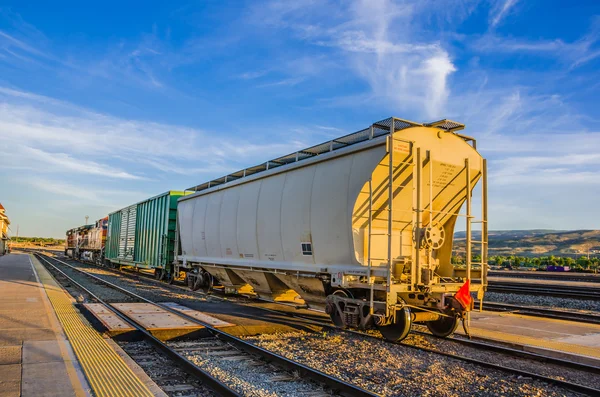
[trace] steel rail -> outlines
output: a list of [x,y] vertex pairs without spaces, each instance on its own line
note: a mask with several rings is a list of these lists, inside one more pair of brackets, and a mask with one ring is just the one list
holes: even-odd
[[540,284],[536,285],[532,284],[501,282],[489,282],[487,292],[508,293],[551,296],[565,298],[574,299],[595,300],[600,299],[600,287],[596,291],[592,288],[588,287],[566,286],[562,285]]
[[[146,340],[150,342],[175,361],[188,373],[202,381],[210,388],[219,394],[224,396],[241,397],[241,395],[221,382],[205,371],[181,355],[154,336],[144,328],[129,318],[126,314],[110,305],[103,300],[50,262],[44,254],[33,254],[39,259],[45,262],[76,286],[87,294],[110,310],[116,315],[143,335]],[[55,258],[50,259],[60,262],[62,262]]]
[[[552,378],[543,375],[471,358],[424,347],[411,345],[401,342],[397,343],[369,334],[359,331],[338,328],[330,322],[323,322],[301,314],[275,310],[261,307],[256,307],[262,310],[302,319],[319,326],[338,331],[346,332],[382,341],[386,343],[395,344],[440,355],[481,366],[533,378],[577,392],[595,396],[600,394],[600,390],[575,383]],[[579,370],[593,374],[600,374],[600,368],[594,366],[542,355],[495,344],[486,343],[484,338],[473,340],[455,336],[447,339],[462,344],[487,350],[542,362],[549,363]],[[182,289],[190,293],[201,295],[206,295],[199,291],[191,291],[185,287],[163,283],[152,278],[148,275],[145,279],[153,283],[159,283],[167,288],[173,288]],[[292,306],[288,304],[261,299],[266,302],[286,306]],[[411,331],[413,333],[430,336],[429,332]],[[80,262],[88,265],[97,266],[87,262]],[[126,272],[132,275],[140,275],[132,272]],[[123,274],[123,272],[113,271],[117,274]],[[317,312],[322,313],[321,311],[313,310]]]
[[508,271],[505,272],[501,271],[489,271],[488,275],[491,277],[538,280],[566,281],[577,282],[589,282],[600,283],[600,275],[592,273],[559,272],[529,271],[530,272]]
[[[379,394],[363,389],[357,386],[331,376],[325,373],[277,354],[220,330],[207,323],[202,322],[195,318],[173,309],[167,306],[152,301],[124,288],[80,269],[56,258],[50,258],[60,263],[89,277],[101,282],[109,287],[147,303],[161,308],[187,320],[203,326],[216,337],[220,338],[239,347],[247,353],[257,355],[282,367],[288,370],[297,372],[303,375],[307,375],[313,380],[319,383],[325,384],[338,393],[346,396],[371,397],[379,396]],[[180,357],[187,361],[188,360],[176,353]],[[37,255],[45,256],[42,253]]]

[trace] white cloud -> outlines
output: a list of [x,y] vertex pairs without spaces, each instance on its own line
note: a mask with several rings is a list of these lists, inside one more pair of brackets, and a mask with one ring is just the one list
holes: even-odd
[[[552,189],[562,190],[566,185],[571,189],[588,189],[593,196],[600,193],[600,131],[589,130],[592,125],[558,95],[537,95],[527,88],[500,87],[496,88],[486,87],[489,81],[485,80],[478,90],[453,97],[451,102],[452,114],[451,118],[466,124],[466,133],[477,138],[477,148],[488,160],[489,180],[490,188],[493,192],[490,197],[500,204],[516,200],[539,200],[545,193],[552,194]],[[572,197],[573,203],[580,202],[583,207],[584,197]],[[570,211],[577,212],[572,205]]]
[[20,51],[21,52],[36,56],[47,57],[47,55],[41,51],[25,42],[18,39],[0,30],[0,48],[10,54],[16,57],[22,57],[22,55],[14,53],[12,50]]
[[[421,3],[401,3],[385,0],[362,0],[350,2],[325,2],[316,7],[313,1],[290,2],[272,1],[257,8],[254,15],[255,23],[293,33],[296,39],[312,45],[331,48],[337,52],[331,56],[369,84],[371,102],[392,109],[403,108],[428,118],[436,118],[442,115],[449,93],[448,78],[456,69],[449,54],[438,41],[422,39],[419,31],[417,20],[427,13],[431,14],[431,10]],[[340,105],[339,99],[332,102]]]
[[450,74],[456,71],[456,69],[450,60],[447,53],[443,52],[439,52],[437,56],[429,58],[424,63],[423,72],[429,82],[429,86],[425,95],[425,103],[428,110],[428,114],[434,116],[438,115],[443,107],[449,95],[449,90],[447,86],[447,79]]
[[26,160],[29,164],[37,164],[41,170],[48,171],[48,166],[55,168],[59,171],[99,176],[110,178],[136,180],[147,179],[107,165],[83,159],[77,159],[65,153],[53,153],[30,147],[21,147],[16,156],[12,156],[17,162],[19,157],[20,161]]
[[598,177],[600,170],[600,154],[596,153],[573,154],[559,155],[558,151],[551,155],[541,156],[515,156],[493,161],[493,170],[490,174],[490,180],[499,185],[523,185],[532,186],[542,184],[558,186],[577,184],[587,184],[600,185],[600,177]]
[[534,40],[515,37],[507,37],[499,36],[495,33],[488,33],[480,37],[472,42],[473,49],[480,52],[499,54],[506,54],[521,53],[534,56],[541,56],[554,58],[559,62],[568,65],[571,70],[600,57],[600,48],[598,48],[598,43],[600,36],[600,18],[595,18],[592,23],[587,33],[582,36],[578,39],[573,41],[565,41],[559,38]]
[[[207,179],[218,173],[224,174],[289,153],[315,143],[311,141],[300,142],[295,136],[283,141],[273,141],[259,127],[255,136],[245,128],[245,139],[181,126],[122,119],[97,113],[50,98],[26,92],[0,87],[0,139],[5,158],[9,156],[11,167],[49,172],[65,172],[104,178],[128,180],[144,180],[157,178],[155,171],[170,174],[188,175],[205,174]],[[303,138],[314,139],[312,135],[305,134]],[[286,128],[295,128],[291,124]]]
[[496,4],[490,11],[489,17],[490,19],[490,25],[493,27],[497,26],[508,14],[518,1],[519,0],[501,0],[496,2]]
[[100,206],[108,208],[112,210],[144,198],[151,194],[146,192],[130,191],[106,189],[98,189],[97,186],[68,183],[63,180],[45,179],[32,177],[20,182],[37,191],[43,191],[47,193],[51,193],[53,197],[59,196],[74,202],[84,203],[91,206]]
[[298,77],[292,77],[258,85],[259,88],[270,87],[292,86],[295,86],[299,84],[305,80],[305,78],[300,76]]
[[268,74],[270,72],[267,70],[261,70],[257,71],[251,71],[245,72],[237,76],[239,78],[245,80],[250,80],[257,79],[264,76]]

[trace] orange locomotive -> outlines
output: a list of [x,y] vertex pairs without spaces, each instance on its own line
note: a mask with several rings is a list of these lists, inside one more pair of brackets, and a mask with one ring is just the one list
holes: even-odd
[[101,264],[103,260],[107,233],[108,217],[105,217],[90,225],[85,225],[66,231],[66,240],[65,255],[73,258],[80,259]]

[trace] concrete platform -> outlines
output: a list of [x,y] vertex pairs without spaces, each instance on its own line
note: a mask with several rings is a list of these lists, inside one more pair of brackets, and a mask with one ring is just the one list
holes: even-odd
[[[471,333],[473,337],[478,338],[492,339],[525,351],[533,352],[548,356],[564,358],[574,361],[600,367],[600,325],[590,324],[509,313],[493,312],[483,312],[473,311],[471,315]],[[462,333],[460,326],[456,333]]]
[[165,395],[139,367],[129,360],[119,347],[96,333],[76,310],[72,299],[55,281],[43,266],[29,255],[10,254],[0,257],[0,397],[19,396],[88,396],[133,395],[138,396]]
[[89,396],[91,389],[53,311],[28,255],[9,254],[0,257],[0,397],[16,396]]

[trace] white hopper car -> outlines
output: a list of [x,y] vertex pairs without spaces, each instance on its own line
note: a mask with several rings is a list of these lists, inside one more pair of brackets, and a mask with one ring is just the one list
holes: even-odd
[[[338,327],[377,328],[389,340],[400,340],[407,336],[412,322],[426,324],[433,334],[444,337],[454,333],[460,319],[464,324],[472,305],[456,295],[463,285],[482,299],[486,285],[487,227],[486,170],[485,161],[475,149],[475,139],[458,133],[465,125],[448,120],[425,124],[390,117],[358,132],[251,167],[189,189],[194,193],[179,199],[175,275],[180,276],[185,271],[190,287],[208,289],[220,284],[226,291],[324,309]],[[454,227],[459,217],[466,222],[466,269],[456,270],[451,263]],[[471,212],[472,189],[482,179],[482,217],[477,222]],[[471,264],[471,246],[480,244],[483,261]],[[471,241],[471,225],[474,221],[481,224],[481,241]],[[465,202],[466,214],[458,213]]]

